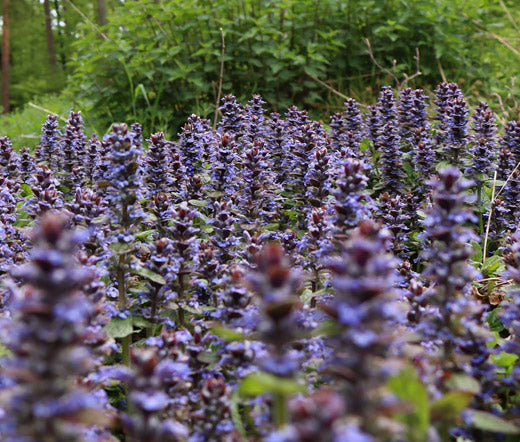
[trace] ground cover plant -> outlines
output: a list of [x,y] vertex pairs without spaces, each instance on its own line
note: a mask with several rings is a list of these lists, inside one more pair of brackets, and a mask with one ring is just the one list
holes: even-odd
[[174,142],[161,133],[143,134],[141,124],[114,124],[107,135],[85,137],[81,113],[72,111],[64,127],[55,115],[47,116],[36,151],[14,149],[8,137],[0,137],[0,271],[2,275],[0,314],[0,437],[7,441],[412,441],[516,441],[520,436],[520,363],[520,243],[518,205],[520,190],[520,122],[512,121],[498,129],[493,113],[484,102],[472,109],[455,83],[441,83],[431,99],[420,89],[382,87],[377,104],[363,108],[353,99],[324,126],[293,105],[284,115],[267,112],[264,100],[257,94],[244,106],[231,94],[222,99],[218,124],[191,114]]

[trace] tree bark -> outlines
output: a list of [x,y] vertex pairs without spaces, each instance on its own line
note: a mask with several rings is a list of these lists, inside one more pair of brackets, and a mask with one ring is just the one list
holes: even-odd
[[9,0],[3,0],[2,12],[3,14],[2,59],[2,98],[3,114],[10,112],[10,98],[9,75],[10,43],[10,28],[9,5]]
[[99,24],[104,27],[107,23],[107,21],[106,0],[98,0],[98,16]]
[[49,0],[44,0],[44,5],[45,21],[47,41],[48,52],[49,60],[50,65],[53,72],[56,72],[57,68],[56,55],[55,49],[54,38],[51,21],[50,11]]
[[64,38],[62,30],[60,25],[61,21],[61,15],[58,0],[54,0],[54,4],[57,21],[58,42],[59,48],[60,61],[62,66],[65,71],[66,68],[67,60],[65,52],[64,42]]

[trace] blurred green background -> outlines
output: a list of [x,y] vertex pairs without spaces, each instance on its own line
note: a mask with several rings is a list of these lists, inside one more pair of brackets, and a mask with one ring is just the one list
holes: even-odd
[[[283,111],[292,104],[308,109],[314,117],[328,121],[328,115],[340,109],[344,100],[336,91],[365,103],[373,103],[381,85],[422,87],[429,92],[443,79],[457,82],[472,101],[484,99],[505,118],[517,118],[516,97],[519,89],[514,82],[520,59],[520,3],[516,0],[301,0],[44,0],[10,0],[7,10],[4,3],[3,17],[9,16],[9,93],[10,112],[0,116],[0,134],[12,137],[16,145],[34,146],[38,141],[40,128],[48,109],[65,117],[70,109],[82,109],[88,131],[104,133],[113,121],[142,122],[145,134],[162,129],[172,138],[191,112],[213,118],[218,91],[223,31],[225,43],[222,93],[234,93],[243,103],[259,92],[267,101],[269,110]],[[370,42],[374,62],[369,53],[365,39]]]

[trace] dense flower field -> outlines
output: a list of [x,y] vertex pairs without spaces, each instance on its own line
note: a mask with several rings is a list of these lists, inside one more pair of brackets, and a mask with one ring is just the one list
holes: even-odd
[[14,150],[8,138],[0,138],[1,314],[0,440],[9,441],[309,441],[518,441],[520,436],[520,233],[516,233],[520,218],[520,122],[509,122],[499,131],[489,107],[483,102],[471,111],[456,83],[443,83],[430,101],[422,90],[382,88],[377,104],[364,109],[349,99],[343,112],[332,115],[328,129],[295,107],[268,116],[258,94],[244,107],[230,94],[222,99],[221,118],[216,128],[195,114],[189,117],[176,143],[157,132],[145,140],[139,125],[114,124],[109,135],[85,139],[81,114],[72,111],[64,129],[53,115],[43,125],[41,141],[33,154],[26,148]]

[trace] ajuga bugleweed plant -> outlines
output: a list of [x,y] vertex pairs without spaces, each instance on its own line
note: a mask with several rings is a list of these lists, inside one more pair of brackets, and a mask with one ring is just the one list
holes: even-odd
[[383,86],[380,92],[377,103],[377,108],[380,118],[380,129],[382,130],[387,123],[391,121],[397,125],[397,121],[396,120],[398,115],[396,103],[394,94],[393,89],[389,86]]
[[237,102],[236,97],[231,94],[228,94],[222,98],[219,110],[221,114],[221,118],[217,126],[218,132],[222,133],[226,132],[236,134],[239,139],[242,136],[245,123],[245,115],[244,108]]
[[210,187],[213,191],[221,193],[228,196],[236,190],[237,166],[237,146],[235,140],[227,133],[217,135],[217,142],[211,154],[210,158],[212,163]]
[[341,158],[359,157],[360,153],[359,147],[364,135],[364,125],[362,116],[359,108],[359,104],[353,99],[349,99],[344,104],[345,108],[344,112],[335,114],[331,117],[330,130],[331,147],[332,151],[337,153]]
[[187,304],[190,287],[190,277],[196,266],[199,246],[199,241],[196,236],[199,231],[194,225],[194,219],[197,214],[195,210],[191,208],[185,203],[181,203],[181,205],[172,211],[173,224],[169,231],[170,237],[172,238],[173,258],[176,266],[175,270],[176,280],[173,284],[173,289],[176,295],[176,301],[178,305],[178,321],[181,326],[185,323],[185,308]]
[[[299,362],[288,346],[298,338],[298,322],[296,313],[298,304],[297,292],[301,283],[300,275],[294,270],[290,268],[282,246],[270,242],[258,254],[256,258],[256,269],[245,276],[250,288],[257,296],[261,317],[257,332],[260,338],[267,345],[267,354],[259,361],[259,365],[262,370],[278,378],[293,378],[299,366]],[[278,427],[284,425],[287,421],[287,396],[281,391],[273,394],[271,410],[271,420]]]
[[187,374],[187,367],[166,359],[160,360],[154,348],[145,349],[132,349],[131,358],[133,370],[123,377],[129,388],[128,400],[130,413],[122,414],[122,424],[127,440],[134,442],[145,441],[158,442],[162,441],[175,442],[186,440],[189,432],[184,425],[172,419],[164,418],[167,410],[175,404],[167,393],[169,386],[175,384],[180,368],[182,376]]
[[434,102],[435,106],[435,115],[434,119],[438,122],[435,125],[435,140],[438,145],[442,145],[447,138],[448,127],[452,102],[455,98],[459,98],[463,97],[462,93],[457,84],[444,82],[440,84],[435,91],[435,98]]
[[69,188],[81,185],[85,172],[83,168],[86,161],[86,149],[85,136],[83,130],[83,120],[80,112],[72,111],[69,116],[65,130],[58,146],[59,150],[61,171],[65,173],[63,181]]
[[467,222],[475,222],[475,214],[466,206],[470,198],[467,192],[472,183],[462,177],[460,172],[454,168],[448,168],[441,171],[439,175],[432,184],[433,190],[432,205],[424,222],[426,229],[424,236],[427,247],[423,254],[423,258],[428,264],[423,272],[423,277],[435,284],[435,295],[431,297],[431,303],[439,308],[440,317],[436,327],[432,328],[433,324],[424,327],[426,332],[433,340],[442,339],[446,359],[451,359],[453,350],[450,319],[452,304],[464,298],[463,291],[468,289],[468,285],[477,275],[476,270],[468,263],[468,259],[473,253],[471,242],[477,239],[473,231],[463,225]]
[[[128,130],[127,124],[114,124],[111,133],[104,138],[109,150],[104,160],[106,164],[107,176],[105,177],[110,214],[113,219],[114,230],[109,240],[112,254],[109,266],[112,270],[112,276],[118,291],[118,308],[123,315],[127,314],[128,305],[127,276],[132,264],[132,254],[135,247],[135,234],[144,215],[139,203],[139,196],[141,189],[141,177],[139,171],[139,158],[142,153],[141,146],[135,143],[136,134]],[[125,335],[122,342],[122,356],[124,364],[128,365],[130,361],[129,353],[130,337]]]
[[79,265],[74,255],[75,250],[81,242],[81,233],[69,230],[66,215],[49,211],[32,234],[33,247],[28,262],[11,270],[12,277],[24,284],[15,293],[10,306],[12,317],[10,321],[2,323],[2,340],[12,352],[2,366],[3,377],[8,380],[7,389],[2,397],[4,412],[2,416],[0,431],[4,440],[18,441],[97,440],[101,437],[101,430],[88,432],[89,426],[109,424],[109,412],[103,409],[103,396],[82,386],[81,379],[95,368],[96,360],[85,343],[88,324],[94,313],[93,304],[82,291],[82,287],[91,282],[94,275],[90,270]]
[[419,196],[424,196],[429,190],[428,182],[435,173],[436,155],[432,144],[432,140],[430,135],[424,127],[421,127],[415,130],[414,135],[415,144],[412,149],[414,162],[414,167],[416,174],[416,190]]
[[417,143],[416,136],[417,129],[429,130],[429,126],[426,103],[428,97],[424,95],[424,91],[420,89],[405,88],[400,92],[398,108],[398,117],[400,129],[399,135],[401,139],[406,145],[408,150]]
[[[501,305],[499,316],[501,321],[509,333],[509,339],[506,341],[502,350],[508,354],[518,356],[520,353],[520,291],[518,287],[520,286],[520,234],[517,230],[511,237],[507,246],[506,245],[504,256],[506,265],[506,269],[503,275],[503,279],[509,283],[514,284],[508,288],[506,297],[504,301]],[[520,406],[520,400],[516,394],[519,390],[520,386],[520,366],[516,363],[505,375],[502,381],[506,389],[505,393],[513,406],[509,413],[518,423],[518,410]]]
[[477,270],[468,262],[473,252],[471,242],[476,240],[476,236],[470,228],[463,226],[468,222],[475,222],[475,214],[465,206],[470,201],[467,192],[472,183],[462,177],[460,172],[454,168],[448,168],[441,171],[438,177],[432,185],[433,189],[432,204],[424,221],[426,246],[423,257],[427,264],[421,276],[431,282],[431,291],[426,300],[429,308],[428,313],[424,314],[416,327],[430,351],[431,364],[438,366],[437,378],[431,381],[441,394],[447,391],[446,381],[452,376],[461,373],[477,379],[481,386],[481,391],[474,399],[472,406],[487,409],[493,401],[492,397],[496,381],[495,367],[489,359],[492,352],[488,345],[492,340],[492,335],[486,325],[486,306],[472,296],[469,285],[479,276]]
[[1,176],[12,179],[17,178],[18,174],[18,169],[20,166],[20,162],[18,154],[13,150],[11,140],[7,137],[0,137],[0,164]]
[[347,159],[339,170],[336,181],[337,188],[333,191],[334,200],[333,201],[334,213],[332,220],[335,235],[339,235],[346,236],[350,230],[356,226],[369,212],[367,203],[367,196],[364,192],[368,180],[364,172],[365,167],[363,161],[352,159]]
[[144,183],[147,188],[147,195],[148,199],[152,199],[157,193],[167,193],[172,190],[172,181],[170,167],[171,156],[173,152],[173,143],[165,139],[164,133],[159,132],[151,135],[148,141],[148,150],[144,158],[144,176],[145,178]]
[[37,163],[41,163],[45,162],[47,166],[56,170],[60,167],[60,155],[58,143],[61,135],[58,128],[59,126],[57,115],[48,115],[47,119],[42,126],[42,133],[40,143],[35,150]]
[[376,147],[381,153],[381,171],[384,189],[393,194],[397,193],[403,186],[403,179],[404,177],[402,155],[400,149],[400,140],[396,124],[394,120],[390,120],[382,126],[381,130],[376,142]]
[[53,209],[57,210],[63,208],[63,196],[60,190],[58,190],[59,181],[55,178],[51,169],[44,165],[37,167],[33,175],[29,180],[29,184],[31,187],[32,197],[26,200],[24,206],[31,217],[35,218],[42,215],[46,212]]
[[192,177],[201,172],[201,163],[203,155],[206,153],[206,146],[209,142],[208,138],[212,136],[209,124],[207,120],[203,119],[196,115],[191,115],[183,127],[179,136],[178,148],[182,156],[183,163],[188,177]]
[[389,354],[390,348],[395,338],[392,331],[399,318],[399,311],[396,305],[397,297],[393,288],[397,259],[387,252],[390,245],[390,232],[371,220],[363,220],[351,234],[348,240],[340,244],[339,255],[328,259],[327,266],[333,274],[332,282],[334,298],[330,305],[323,307],[337,324],[338,332],[330,337],[330,345],[333,350],[332,356],[325,362],[327,371],[345,384],[340,387],[345,393],[348,415],[359,417],[359,423],[361,430],[376,437],[383,429],[378,428],[377,415],[378,403],[377,396],[379,388],[384,383],[387,373],[382,362]]
[[34,154],[0,136],[0,435],[2,441],[175,441],[364,442],[519,439],[518,274],[520,173],[520,123],[494,116],[485,102],[470,110],[456,83],[442,83],[430,102],[422,89],[382,87],[376,105],[363,106],[349,98],[327,127],[293,105],[284,113],[271,113],[259,94],[243,106],[230,94],[223,97],[214,129],[202,116],[189,115],[177,138],[169,141],[163,133],[143,134],[141,124],[115,124],[106,136],[88,134],[77,111],[66,122],[49,115]]

